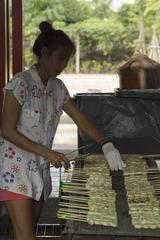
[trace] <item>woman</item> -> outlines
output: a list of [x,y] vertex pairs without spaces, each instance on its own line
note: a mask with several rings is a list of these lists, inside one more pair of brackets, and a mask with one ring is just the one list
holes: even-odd
[[35,239],[35,227],[38,221],[44,202],[48,197],[51,191],[51,183],[49,165],[51,164],[57,168],[61,167],[63,161],[65,169],[69,168],[69,160],[62,154],[51,149],[53,140],[62,110],[66,112],[73,120],[85,133],[99,144],[103,145],[102,149],[112,171],[122,169],[122,162],[118,150],[113,147],[112,143],[106,141],[102,133],[98,131],[95,127],[78,109],[70,97],[68,91],[62,81],[56,78],[63,70],[67,65],[70,58],[75,52],[75,47],[73,43],[63,31],[53,29],[51,25],[47,22],[42,22],[39,27],[41,31],[33,46],[33,51],[37,58],[37,63],[28,70],[21,73],[16,74],[10,82],[5,87],[5,96],[2,120],[2,137],[0,143],[1,148],[0,169],[0,200],[4,202],[13,223],[16,240],[30,240]]

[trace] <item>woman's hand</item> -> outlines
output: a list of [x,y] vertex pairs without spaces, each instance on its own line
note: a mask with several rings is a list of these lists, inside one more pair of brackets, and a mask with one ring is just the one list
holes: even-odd
[[68,159],[66,158],[64,154],[60,153],[55,151],[49,150],[47,153],[46,157],[51,164],[55,167],[58,168],[64,166],[64,167],[67,171],[70,167],[70,163]]
[[109,166],[112,171],[117,170],[122,170],[124,169],[122,168],[126,166],[123,161],[122,162],[121,156],[119,152],[113,145],[111,142],[106,142],[108,143],[103,144],[102,148],[105,158],[107,161]]

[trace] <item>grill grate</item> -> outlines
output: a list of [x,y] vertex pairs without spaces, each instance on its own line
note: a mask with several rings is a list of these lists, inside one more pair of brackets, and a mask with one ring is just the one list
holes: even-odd
[[38,239],[47,239],[58,238],[62,238],[62,232],[64,229],[65,225],[59,224],[38,224],[37,227],[36,231],[36,235]]
[[[62,233],[64,229],[65,225],[61,224],[38,224],[36,230],[36,239],[40,239],[41,240],[43,239],[48,240],[54,239],[59,239],[61,240],[65,238],[62,235]],[[0,240],[13,240],[13,239],[10,235],[12,230],[11,225],[7,225],[7,224],[2,227],[0,224]]]

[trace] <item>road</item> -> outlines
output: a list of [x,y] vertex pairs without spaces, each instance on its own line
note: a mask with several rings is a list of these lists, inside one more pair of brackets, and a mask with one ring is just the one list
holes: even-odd
[[104,92],[113,92],[115,88],[119,87],[119,82],[118,75],[114,74],[90,74],[63,74],[58,77],[63,80],[63,81],[66,85],[71,95],[78,93],[87,92],[99,91]]

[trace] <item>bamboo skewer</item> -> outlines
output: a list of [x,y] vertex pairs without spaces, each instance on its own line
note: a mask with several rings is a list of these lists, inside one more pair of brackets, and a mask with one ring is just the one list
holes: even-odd
[[81,174],[77,175],[72,175],[72,179],[76,178],[74,179],[80,179],[85,180],[89,178],[87,176],[79,175]]
[[77,181],[81,181],[86,182],[88,178],[86,178],[79,176],[73,176],[72,181],[74,180]]
[[87,205],[89,200],[90,199],[82,201],[78,200],[74,199],[76,200],[72,199],[68,199],[70,200],[66,199],[68,200],[70,204],[76,204],[83,203]]
[[90,175],[83,171],[76,171],[71,174],[73,175],[82,175],[83,177],[83,175],[87,177]]
[[151,184],[155,185],[159,185],[160,184],[160,180],[156,180],[158,179],[150,181],[151,183]]
[[72,176],[75,175],[79,175],[89,177],[89,175],[90,174],[86,173],[86,171],[74,171],[73,173],[72,171]]
[[61,207],[59,211],[59,213],[63,213],[61,212],[65,213],[63,212],[69,213],[73,213],[79,215],[79,214],[83,214],[88,215],[88,211],[85,209],[79,209],[75,208],[77,209],[73,208],[69,208]]
[[70,213],[69,212],[61,211],[59,214],[63,215],[66,219],[68,215],[68,218],[70,216],[71,217],[72,216],[78,219],[87,219],[87,215],[82,214],[84,215],[80,214]]
[[81,216],[77,217],[79,216],[75,216],[75,214],[67,214],[69,213],[65,214],[61,213],[62,214],[58,214],[58,217],[64,219],[73,220],[78,221],[87,222],[87,220],[86,216],[81,217],[83,216]]
[[66,187],[62,187],[60,188],[64,191],[66,190],[70,190],[73,191],[71,190],[75,191],[74,190],[82,192],[80,191],[87,191],[88,193],[88,190],[84,187],[70,186],[64,186]]
[[67,203],[61,202],[60,201],[59,206],[64,207],[77,208],[84,209],[88,210],[90,208],[86,205],[82,204],[77,204],[73,203],[75,204],[71,203]]
[[86,172],[76,172],[75,174],[75,171],[72,175],[72,176],[76,175],[75,176],[88,177],[89,177],[88,173],[87,175]]
[[153,172],[160,173],[160,169],[158,168],[148,168],[147,171],[151,173],[153,173],[151,172],[155,173]]
[[79,183],[69,182],[67,183],[61,183],[62,186],[67,186],[65,185],[70,186],[83,186],[84,185],[85,187],[85,183]]
[[82,197],[84,198],[76,196],[62,196],[61,199],[65,200],[76,201],[83,202],[87,202],[89,199],[89,197],[84,197],[86,198]]
[[69,190],[66,189],[66,190],[62,192],[71,193],[75,193],[76,194],[86,196],[84,195],[89,195],[89,191],[87,191],[83,192],[85,191],[81,192]]
[[81,219],[87,219],[87,215],[85,212],[84,214],[82,213],[76,214],[78,213],[64,211],[60,211],[59,214],[63,215],[66,219],[68,215],[69,216],[72,216],[78,219],[78,218]]
[[[87,219],[80,219],[70,216],[72,217],[67,217],[67,220],[78,221],[83,222],[87,222]],[[60,215],[57,216],[61,219],[63,219],[65,218]]]
[[80,185],[76,185],[66,184],[62,184],[60,188],[63,190],[69,190],[84,191],[88,191],[86,188],[86,184]]
[[71,180],[81,182],[87,182],[86,178],[85,180],[83,179],[74,178]]
[[151,175],[146,178],[151,181],[158,180],[160,181],[160,176],[159,176],[155,174],[156,175]]

